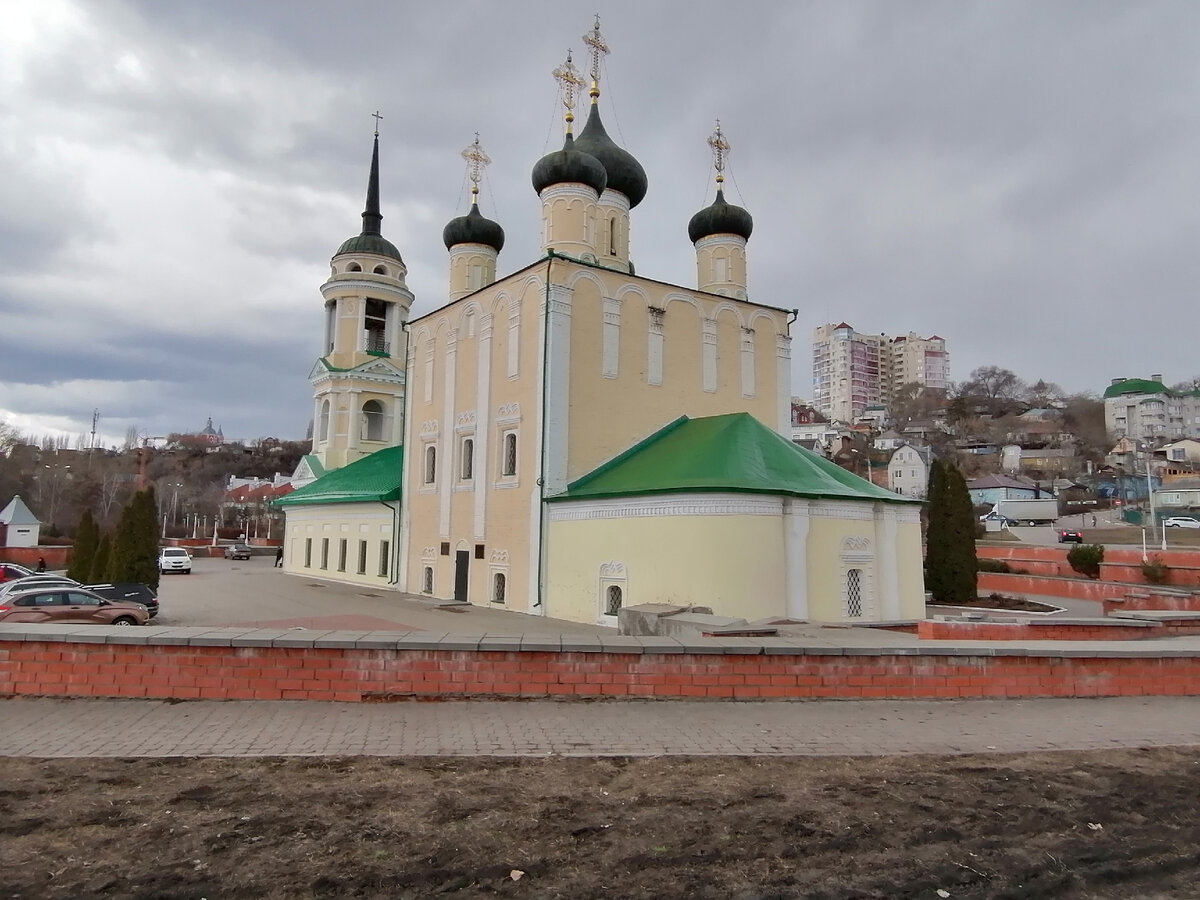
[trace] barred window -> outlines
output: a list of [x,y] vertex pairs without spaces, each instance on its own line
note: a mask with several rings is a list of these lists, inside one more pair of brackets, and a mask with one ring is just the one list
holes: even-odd
[[423,589],[423,593],[432,593],[433,589],[433,568],[428,566],[424,568]]
[[505,603],[506,575],[502,573],[495,573],[493,581],[493,591],[492,602],[500,604]]
[[623,592],[621,587],[617,585],[611,585],[607,587],[606,596],[606,615],[613,616],[617,616],[622,604],[623,596]]
[[425,461],[425,476],[424,481],[427,485],[435,483],[436,475],[436,447],[431,445],[426,448]]
[[515,476],[517,469],[517,436],[515,432],[507,432],[504,437],[504,449],[502,473],[503,476]]
[[856,568],[848,570],[846,580],[846,614],[848,618],[861,618],[863,614],[862,579],[862,571]]

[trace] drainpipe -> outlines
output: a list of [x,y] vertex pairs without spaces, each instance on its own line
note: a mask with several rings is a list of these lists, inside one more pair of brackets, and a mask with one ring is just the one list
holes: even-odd
[[548,249],[545,291],[544,296],[543,338],[541,379],[542,383],[539,426],[542,433],[539,451],[539,463],[537,483],[539,490],[539,517],[537,578],[537,599],[533,608],[544,610],[544,574],[546,550],[546,515],[544,481],[547,433],[545,418],[547,407],[547,380],[549,340],[550,332],[549,306],[552,262],[555,255],[554,249]]
[[400,524],[401,514],[400,516],[401,501],[394,506],[385,501],[377,501],[392,513],[393,525],[393,540],[389,542],[389,564],[388,585],[394,585],[398,583],[398,571],[397,567]]

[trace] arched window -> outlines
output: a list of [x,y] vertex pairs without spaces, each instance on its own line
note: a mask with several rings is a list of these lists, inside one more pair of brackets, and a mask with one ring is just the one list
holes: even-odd
[[362,271],[361,265],[356,262],[351,262],[347,267],[346,272],[353,272],[357,273]]
[[433,589],[433,568],[428,566],[424,568],[423,581],[423,593],[432,593]]
[[473,478],[473,456],[474,442],[472,438],[465,438],[462,443],[461,480],[468,481]]
[[504,573],[495,573],[493,580],[493,591],[492,602],[502,604],[505,602],[506,577]]
[[318,432],[319,438],[322,442],[328,442],[330,433],[329,429],[330,423],[330,401],[327,399],[322,402],[320,415],[319,428]]
[[426,484],[431,484],[435,483],[436,475],[436,447],[431,445],[426,448],[425,459],[425,478],[424,480]]
[[362,409],[362,418],[360,435],[361,439],[369,441],[384,441],[384,408],[381,402],[373,399],[364,403]]
[[609,256],[617,256],[617,220],[615,217],[609,220]]
[[504,452],[502,466],[502,476],[515,476],[517,469],[517,437],[515,432],[507,432],[504,437]]
[[386,276],[388,272],[387,268],[382,264],[374,267],[373,274]]
[[621,607],[623,598],[623,592],[621,587],[617,585],[609,585],[606,591],[606,615],[611,616],[617,616]]
[[862,570],[855,568],[847,570],[846,581],[846,617],[851,618],[858,618],[863,616]]

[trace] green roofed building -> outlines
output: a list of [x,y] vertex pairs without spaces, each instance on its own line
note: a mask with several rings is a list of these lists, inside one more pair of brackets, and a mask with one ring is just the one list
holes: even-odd
[[[891,621],[924,617],[924,589],[921,568],[920,503],[885,490],[794,444],[744,412],[703,418],[681,417],[607,463],[569,484],[567,490],[549,499],[547,582],[562,616],[604,621],[607,609],[593,610],[591,597],[611,599],[612,609],[648,602],[704,605],[717,614],[754,619],[778,617],[817,621]],[[563,608],[573,597],[581,598],[579,609]]]
[[1163,383],[1163,375],[1155,374],[1148,379],[1134,378],[1116,378],[1104,391],[1105,418],[1107,431],[1114,440],[1124,438],[1157,442],[1187,438],[1200,438],[1200,386],[1194,385],[1192,390],[1174,391]]
[[327,473],[274,502],[286,511],[288,543],[283,566],[287,572],[376,585],[395,583],[397,536],[399,532],[403,447],[397,446],[379,450],[353,463]]

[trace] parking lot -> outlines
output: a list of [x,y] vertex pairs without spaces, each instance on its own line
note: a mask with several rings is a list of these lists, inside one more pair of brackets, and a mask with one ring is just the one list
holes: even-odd
[[160,613],[151,623],[156,626],[252,626],[327,629],[426,631],[475,634],[564,633],[613,633],[606,626],[581,624],[500,609],[469,606],[440,607],[437,603],[382,588],[343,584],[287,574],[273,566],[274,556],[255,556],[245,561],[195,557],[192,574],[163,574],[159,590]]

